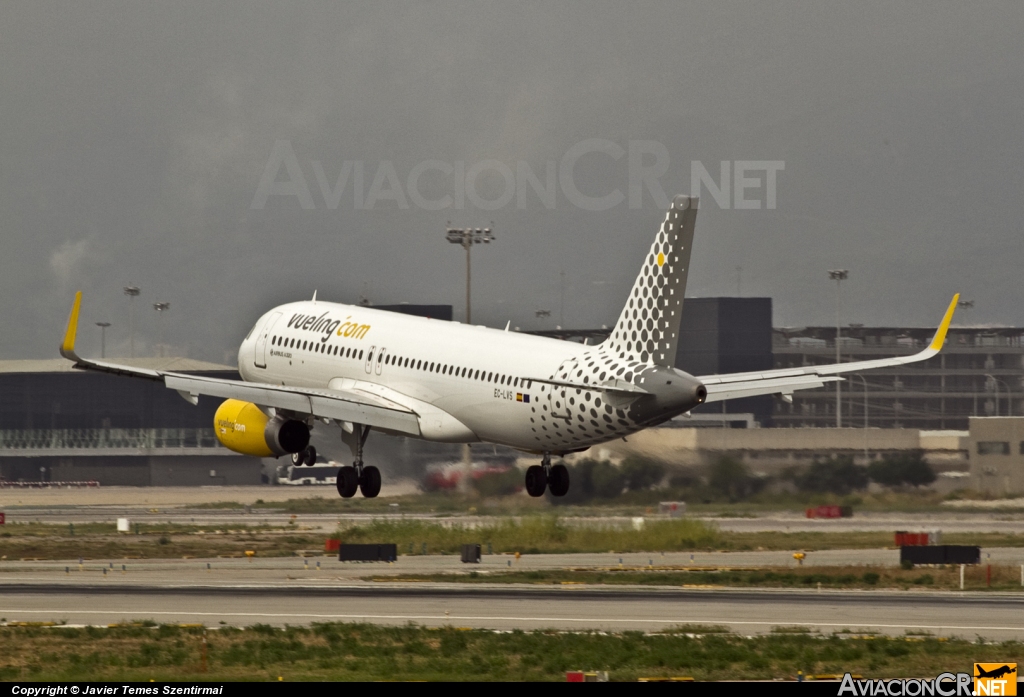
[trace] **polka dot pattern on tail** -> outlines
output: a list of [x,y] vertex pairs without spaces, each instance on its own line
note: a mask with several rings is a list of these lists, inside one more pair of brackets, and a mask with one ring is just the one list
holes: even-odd
[[549,379],[563,384],[541,386],[540,419],[531,423],[538,450],[556,453],[576,451],[636,432],[645,426],[633,420],[628,404],[614,407],[607,403],[608,394],[598,389],[578,388],[574,385],[606,385],[619,381],[640,386],[645,372],[650,374],[652,366],[674,366],[678,332],[697,209],[697,198],[678,195],[674,200],[645,260],[620,317],[608,340],[564,361]]
[[631,291],[621,315],[609,338],[602,346],[621,359],[636,361],[649,365],[674,366],[678,340],[678,333],[689,265],[698,201],[697,197],[677,196],[673,200]]

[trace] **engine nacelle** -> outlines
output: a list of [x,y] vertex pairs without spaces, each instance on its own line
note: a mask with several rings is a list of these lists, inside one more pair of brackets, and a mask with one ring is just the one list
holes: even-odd
[[304,450],[309,445],[310,435],[308,426],[303,422],[278,416],[270,418],[254,404],[234,399],[228,399],[222,403],[215,413],[214,424],[218,440],[226,447],[236,452],[257,457],[275,457]]

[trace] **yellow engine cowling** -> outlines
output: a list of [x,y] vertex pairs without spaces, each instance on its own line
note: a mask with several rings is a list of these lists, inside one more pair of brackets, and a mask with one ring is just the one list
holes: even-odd
[[303,422],[278,416],[271,418],[254,404],[234,399],[228,399],[222,403],[215,413],[214,422],[215,430],[218,440],[226,447],[236,452],[257,457],[275,457],[304,450],[309,442],[309,428]]

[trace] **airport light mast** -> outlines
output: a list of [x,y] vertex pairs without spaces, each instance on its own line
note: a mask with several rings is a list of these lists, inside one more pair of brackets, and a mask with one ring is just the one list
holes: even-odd
[[129,319],[130,341],[130,357],[134,358],[134,326],[133,315],[134,299],[139,296],[141,292],[140,288],[132,285],[123,287],[123,293],[129,297]]
[[101,358],[105,358],[105,331],[107,327],[111,326],[111,323],[107,322],[95,322],[96,326],[100,327],[101,331]]
[[967,322],[968,311],[975,307],[975,300],[960,300],[957,304],[963,311],[962,315],[964,319],[963,324],[965,326],[969,326]]
[[[465,249],[466,255],[466,324],[471,326],[471,249],[474,244],[488,244],[495,239],[491,227],[485,228],[468,228],[462,229],[452,228],[450,222],[446,231],[446,238],[449,243],[461,245]],[[459,488],[463,493],[468,492],[472,466],[470,444],[463,444],[463,471],[459,483]]]
[[154,311],[157,311],[159,318],[159,328],[160,350],[160,354],[162,357],[164,350],[164,344],[163,340],[164,334],[164,323],[162,318],[164,312],[170,309],[170,302],[157,302],[153,304]]
[[495,239],[491,228],[474,228],[456,229],[449,226],[446,232],[446,238],[449,243],[462,245],[466,252],[466,325],[471,324],[471,250],[473,245],[483,243],[488,244]]
[[[840,297],[841,281],[848,279],[848,270],[844,269],[828,270],[829,278],[836,281],[837,285],[836,298],[836,337],[835,341],[836,355],[836,364],[840,363],[841,359],[840,340]],[[840,381],[836,381],[836,427],[840,429],[842,425],[841,406],[841,398]]]

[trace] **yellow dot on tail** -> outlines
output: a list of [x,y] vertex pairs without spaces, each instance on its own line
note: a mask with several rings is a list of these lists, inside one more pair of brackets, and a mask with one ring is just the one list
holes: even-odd
[[663,265],[665,261],[665,256],[664,254],[659,252],[659,253],[657,257],[657,263],[659,267],[663,266]]

